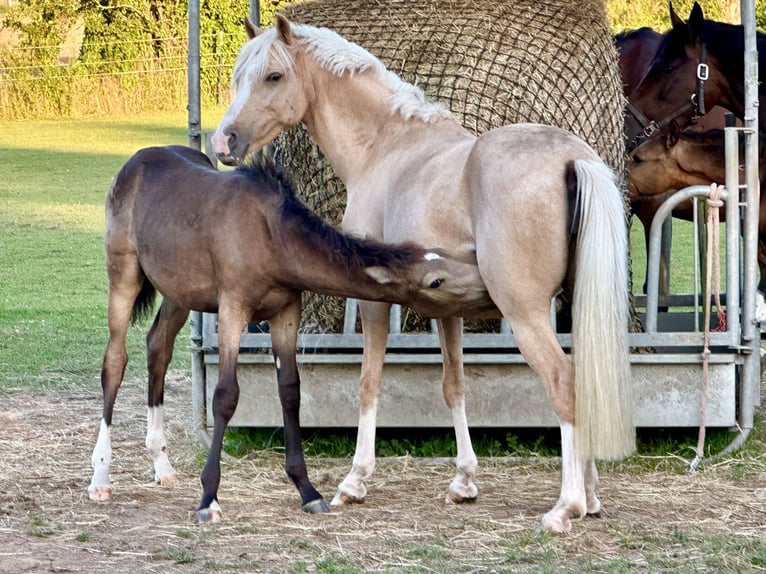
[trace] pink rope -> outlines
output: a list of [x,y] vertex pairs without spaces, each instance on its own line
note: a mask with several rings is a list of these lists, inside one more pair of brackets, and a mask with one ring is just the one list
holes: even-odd
[[720,236],[719,231],[720,221],[719,212],[724,203],[721,198],[725,188],[714,183],[710,185],[710,194],[707,201],[709,208],[707,226],[707,234],[706,271],[704,297],[704,341],[702,355],[702,393],[700,409],[700,422],[698,439],[695,458],[690,465],[690,471],[694,471],[704,457],[706,408],[709,382],[710,337],[711,293],[717,310],[718,324],[714,331],[726,331],[726,316],[721,307],[720,298]]

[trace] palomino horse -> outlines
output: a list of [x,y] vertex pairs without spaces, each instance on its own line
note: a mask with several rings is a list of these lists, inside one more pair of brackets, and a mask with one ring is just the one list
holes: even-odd
[[[542,518],[545,528],[568,532],[572,520],[601,511],[596,492],[597,474],[594,458],[620,458],[635,449],[631,412],[628,332],[627,230],[622,198],[610,170],[587,144],[569,132],[548,126],[521,124],[495,129],[477,138],[461,126],[443,106],[427,101],[423,92],[386,69],[376,57],[328,29],[294,24],[278,15],[275,28],[262,32],[248,22],[249,40],[240,51],[231,80],[236,94],[212,138],[215,151],[224,161],[240,160],[268,143],[283,130],[302,121],[347,187],[347,204],[342,227],[349,232],[388,241],[410,241],[436,245],[457,258],[476,256],[480,273],[495,305],[511,324],[517,344],[529,365],[539,375],[562,427],[562,487],[559,502]],[[367,495],[364,482],[374,471],[375,424],[389,321],[389,304],[361,302],[364,348],[360,386],[360,424],[352,469],[341,484],[332,504],[360,501]],[[450,501],[475,500],[477,460],[470,441],[465,410],[461,316],[474,315],[468,308],[439,320],[443,365],[443,394],[454,420],[457,444],[457,473],[449,488]],[[573,361],[564,353],[555,336],[550,319],[551,299],[563,288],[573,294]]]
[[[695,117],[703,115],[716,104],[731,111],[739,118],[744,120],[744,27],[704,19],[702,8],[695,2],[687,23],[680,19],[670,4],[671,30],[664,34],[650,65],[637,85],[629,95],[629,101],[651,122],[646,126],[652,135],[674,120],[684,127]],[[759,63],[759,101],[766,101],[766,35],[757,32]],[[766,131],[766,110],[761,106],[759,116],[760,131]]]
[[[712,183],[723,183],[725,179],[724,146],[723,130],[717,129],[700,132],[693,130],[680,131],[674,123],[667,134],[656,137],[642,144],[631,153],[628,160],[630,200],[633,211],[645,227],[649,228],[656,212],[664,201],[677,190],[693,185],[706,185]],[[760,271],[756,310],[756,318],[761,321],[766,320],[766,304],[763,297],[766,292],[766,194],[760,194],[758,260]],[[766,135],[760,134],[760,157],[759,162],[761,188],[766,190]],[[693,219],[692,204],[690,200],[673,209],[673,217],[689,221]],[[725,211],[721,211],[720,219],[725,222]]]
[[467,300],[477,311],[492,306],[475,264],[463,263],[413,245],[386,246],[376,242],[351,239],[320,220],[296,199],[289,181],[268,162],[230,172],[219,172],[205,155],[188,147],[145,148],[134,155],[118,173],[107,196],[105,241],[109,282],[108,318],[110,335],[102,369],[103,417],[92,459],[94,471],[89,490],[91,500],[108,500],[113,495],[108,473],[111,460],[110,431],[114,405],[127,360],[125,341],[129,322],[150,313],[155,291],[162,292],[164,299],[147,337],[149,392],[146,446],[154,462],[156,482],[173,485],[177,476],[169,461],[163,427],[163,401],[164,379],[175,339],[190,310],[219,313],[220,376],[213,399],[214,427],[212,445],[202,475],[203,494],[198,513],[200,521],[218,521],[222,512],[216,496],[220,480],[220,457],[224,431],[237,405],[239,391],[236,374],[240,334],[249,320],[269,320],[285,429],[286,470],[300,493],[304,511],[325,512],[330,509],[309,481],[300,441],[299,417],[300,386],[296,362],[296,350],[302,290],[311,289],[321,293],[406,303],[427,313],[454,312]]

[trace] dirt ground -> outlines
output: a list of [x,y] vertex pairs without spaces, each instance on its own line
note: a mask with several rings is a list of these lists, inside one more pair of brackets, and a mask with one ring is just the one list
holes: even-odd
[[[601,517],[578,522],[569,536],[556,536],[534,530],[541,515],[556,501],[560,482],[557,463],[481,460],[478,481],[481,496],[474,504],[455,506],[443,502],[453,470],[450,464],[424,464],[408,457],[380,461],[365,504],[348,507],[325,516],[311,516],[300,512],[298,495],[283,473],[281,453],[273,453],[225,462],[220,494],[225,520],[217,526],[199,526],[193,517],[200,493],[198,478],[204,455],[192,432],[190,382],[179,374],[168,382],[166,397],[168,437],[172,460],[182,480],[172,490],[153,485],[151,462],[144,451],[145,393],[141,382],[125,383],[118,401],[113,436],[115,462],[112,469],[115,499],[107,503],[91,503],[86,492],[90,477],[90,455],[95,440],[101,405],[100,391],[4,392],[0,397],[0,573],[55,572],[167,573],[184,572],[443,572],[478,573],[529,571],[643,571],[727,571],[766,571],[766,453],[714,464],[691,477],[673,469],[634,473],[616,468],[602,473],[600,493],[605,509]],[[349,468],[350,461],[308,460],[313,482],[328,499]]]

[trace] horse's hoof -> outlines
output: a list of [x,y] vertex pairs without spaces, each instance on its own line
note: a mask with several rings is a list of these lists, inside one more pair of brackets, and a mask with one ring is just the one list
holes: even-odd
[[569,518],[562,516],[557,512],[552,511],[543,516],[539,530],[549,530],[559,534],[566,534],[570,532],[572,526],[571,521]]
[[445,499],[445,503],[450,504],[467,504],[474,503],[477,499],[477,495],[471,496],[463,496],[457,493],[451,491],[447,493]]
[[331,509],[326,502],[325,499],[320,497],[320,498],[310,501],[302,505],[301,509],[305,512],[311,514],[319,514],[330,513]]
[[347,504],[360,504],[364,503],[365,499],[364,497],[357,497],[347,493],[339,490],[335,495],[331,502],[331,506],[341,506]]
[[112,491],[111,487],[105,486],[98,486],[96,487],[90,487],[88,490],[90,500],[98,502],[103,502],[108,501],[112,499]]
[[222,521],[222,510],[219,504],[214,499],[208,508],[199,509],[196,514],[199,523],[217,523]]
[[155,479],[156,483],[163,487],[176,487],[179,481],[177,474],[172,474],[161,477],[156,477]]

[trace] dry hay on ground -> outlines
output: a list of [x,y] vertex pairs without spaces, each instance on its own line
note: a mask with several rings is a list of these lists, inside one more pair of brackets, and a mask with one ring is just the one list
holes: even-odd
[[[723,471],[730,461],[690,477],[676,472],[602,473],[603,517],[576,523],[572,535],[560,537],[534,532],[539,517],[556,501],[560,475],[556,463],[515,463],[483,459],[479,474],[480,499],[474,504],[455,506],[442,502],[453,473],[452,464],[424,464],[407,457],[381,461],[370,484],[369,501],[321,517],[302,514],[297,493],[285,477],[281,453],[257,454],[224,463],[220,495],[225,514],[222,525],[199,527],[193,519],[200,492],[198,476],[202,466],[200,448],[192,433],[190,382],[179,375],[168,383],[167,396],[170,454],[182,479],[176,488],[164,489],[152,484],[151,462],[143,450],[145,415],[143,383],[126,383],[118,400],[113,436],[115,460],[112,470],[116,498],[107,504],[89,502],[86,491],[90,476],[90,459],[102,402],[95,381],[92,391],[5,392],[0,410],[3,439],[0,450],[0,573],[101,571],[135,574],[146,572],[326,572],[332,561],[360,572],[515,572],[555,566],[556,571],[575,571],[590,559],[589,572],[620,559],[641,571],[693,569],[704,571],[710,552],[728,553],[716,561],[738,566],[738,545],[757,544],[766,538],[766,454],[748,461],[750,477],[740,480]],[[329,498],[348,469],[350,461],[309,460],[309,467],[315,485]],[[711,548],[710,541],[721,538],[728,546]]]

